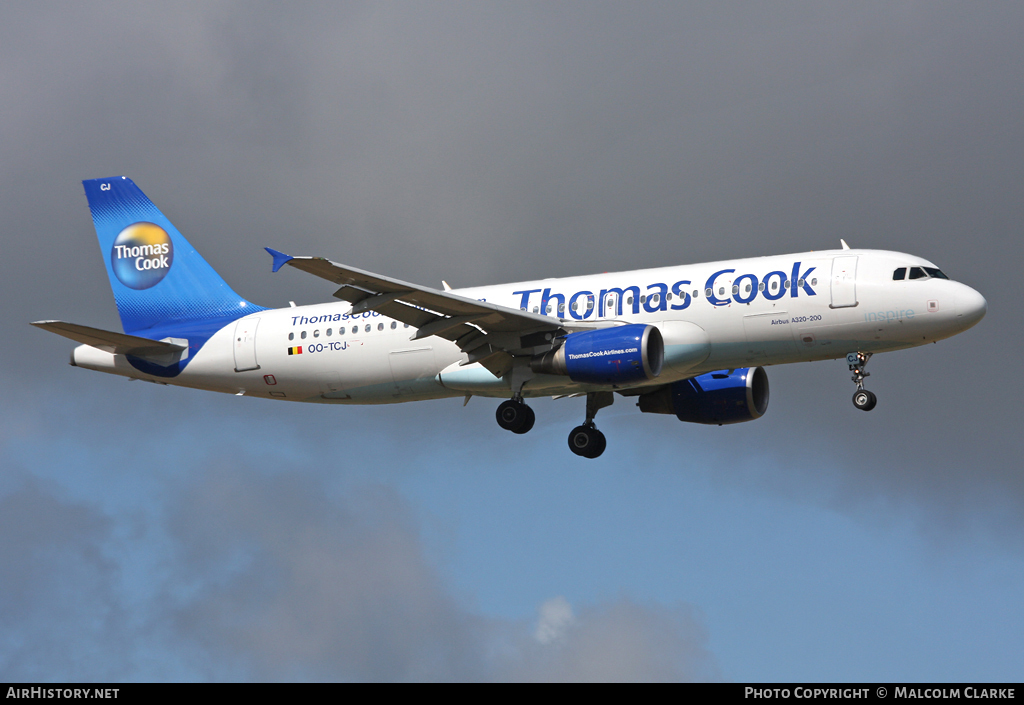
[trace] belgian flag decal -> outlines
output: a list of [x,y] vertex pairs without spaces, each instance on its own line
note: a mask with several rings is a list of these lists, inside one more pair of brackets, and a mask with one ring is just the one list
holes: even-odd
[[302,346],[298,346],[294,347],[288,347],[288,355],[297,355],[302,354]]

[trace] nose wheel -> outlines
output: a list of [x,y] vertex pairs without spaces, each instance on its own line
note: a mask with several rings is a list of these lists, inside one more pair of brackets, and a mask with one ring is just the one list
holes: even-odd
[[873,353],[851,352],[846,356],[850,371],[853,372],[852,381],[856,384],[857,389],[852,398],[853,403],[856,408],[865,411],[871,411],[877,404],[877,396],[864,388],[864,379],[871,374],[863,370]]
[[874,408],[877,402],[877,398],[875,394],[867,390],[862,389],[855,392],[852,399],[855,407],[864,411],[869,411]]
[[533,428],[535,421],[534,411],[519,398],[515,398],[506,401],[499,405],[496,412],[496,420],[500,427],[518,434],[525,434]]

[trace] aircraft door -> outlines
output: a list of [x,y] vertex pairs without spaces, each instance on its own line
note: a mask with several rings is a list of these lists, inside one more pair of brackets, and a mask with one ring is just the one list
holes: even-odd
[[257,363],[255,346],[256,332],[259,322],[259,317],[248,317],[239,320],[236,324],[233,341],[235,371],[239,372],[259,369],[261,365]]
[[856,291],[856,282],[857,256],[841,256],[833,258],[831,285],[831,308],[853,307],[858,305]]

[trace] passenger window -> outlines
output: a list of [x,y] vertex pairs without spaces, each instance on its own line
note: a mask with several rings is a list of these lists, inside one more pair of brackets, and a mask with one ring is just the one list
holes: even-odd
[[559,304],[558,306],[558,310],[559,314],[560,314],[564,313],[565,307],[565,305],[563,304]]
[[710,287],[705,289],[705,296],[709,298],[712,297],[713,293],[712,289]]
[[366,324],[364,330],[365,333],[369,333],[371,330],[371,326],[370,324]]
[[750,293],[752,289],[752,285],[751,284],[747,284],[745,288],[745,293]]
[[817,284],[817,280],[818,279],[814,278],[811,280],[811,284],[812,286],[816,286]]
[[892,277],[894,281],[901,281],[905,279],[906,275],[907,267],[896,268]]
[[693,297],[695,299],[699,297],[699,292],[698,290],[694,290],[692,295],[692,299]]
[[306,339],[307,334],[306,331],[302,331],[300,334],[300,338],[302,339]]
[[594,307],[594,301],[592,300],[588,300],[587,305],[587,310],[592,310]]
[[658,294],[654,294],[652,298],[652,300],[654,303],[658,303],[660,295]]
[[724,287],[720,287],[719,290],[719,296],[724,295],[725,291],[725,289]]
[[778,282],[777,281],[773,281],[771,287],[771,289],[773,292],[777,290],[778,286]]
[[290,341],[294,340],[294,332],[290,332],[288,336],[288,340]]
[[313,335],[314,338],[318,338],[319,336],[319,330],[314,330]]
[[332,335],[332,329],[330,328],[329,327],[326,331],[326,336],[329,337]]
[[390,326],[392,330],[393,330],[397,328],[397,323],[396,321],[392,321]]
[[384,325],[382,321],[381,323],[378,324],[378,331],[382,331],[384,329]]
[[338,333],[339,331],[339,336],[344,335],[346,330],[344,327],[340,327]]
[[533,309],[533,313],[539,313],[539,307],[535,306]]
[[805,280],[803,279],[799,279],[798,281],[798,285],[799,287],[803,287],[805,284]]
[[926,278],[927,276],[923,268],[919,267],[911,267],[909,273],[909,279],[913,280],[917,279]]
[[671,301],[673,296],[674,295],[670,292],[666,294],[666,299],[667,301]]
[[763,292],[765,288],[765,286],[764,282],[760,282],[758,285],[758,290]]
[[733,295],[737,295],[739,293],[739,289],[738,285],[733,285],[732,290]]

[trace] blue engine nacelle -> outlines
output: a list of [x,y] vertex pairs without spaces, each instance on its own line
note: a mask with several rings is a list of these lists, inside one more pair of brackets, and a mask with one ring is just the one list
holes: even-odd
[[639,397],[638,405],[642,412],[675,414],[681,421],[717,425],[736,423],[760,418],[766,411],[769,399],[769,387],[767,375],[761,367],[717,371],[680,381]]
[[537,373],[566,375],[574,382],[596,384],[623,385],[654,379],[660,374],[664,359],[664,344],[658,328],[650,325],[631,324],[622,326],[569,334],[559,348],[534,357],[531,361],[531,369]]

